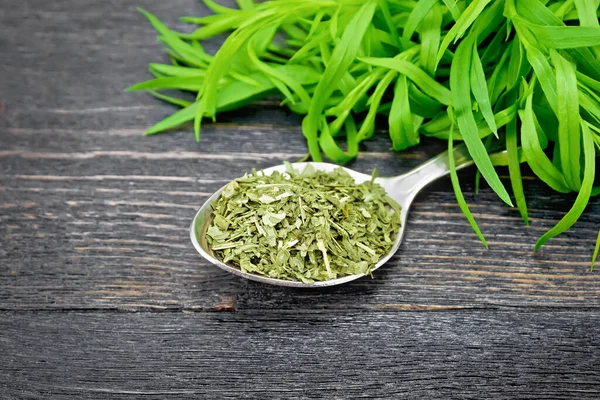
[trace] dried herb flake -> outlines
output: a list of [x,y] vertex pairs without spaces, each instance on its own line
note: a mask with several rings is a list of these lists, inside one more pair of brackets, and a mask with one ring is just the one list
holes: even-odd
[[309,283],[339,278],[347,275],[370,274],[372,269],[391,249],[400,226],[400,207],[389,197],[381,186],[371,181],[359,184],[341,167],[331,172],[317,171],[309,164],[300,172],[286,162],[286,173],[275,172],[269,176],[255,171],[233,181],[224,188],[218,201],[213,204],[213,221],[207,232],[208,241],[217,258],[246,272],[274,278]]

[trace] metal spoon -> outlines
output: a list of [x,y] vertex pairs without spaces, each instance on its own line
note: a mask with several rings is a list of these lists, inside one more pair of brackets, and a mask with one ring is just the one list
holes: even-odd
[[[448,152],[446,151],[406,173],[393,177],[384,177],[376,178],[375,182],[379,184],[386,190],[388,195],[401,206],[401,225],[392,248],[372,269],[372,272],[383,265],[396,253],[402,241],[410,205],[421,189],[437,179],[450,173]],[[271,278],[244,272],[237,268],[223,263],[215,257],[207,241],[206,232],[211,222],[212,203],[218,200],[223,187],[206,200],[191,223],[190,232],[191,241],[198,252],[206,259],[217,266],[233,274],[252,280],[275,285],[291,287],[323,287],[336,285],[352,281],[366,275],[362,274],[351,275],[325,281],[319,281],[309,284],[298,281],[291,281]],[[453,148],[456,170],[470,166],[473,163],[464,144]],[[319,162],[292,163],[296,169],[302,170],[307,164],[311,164],[316,170],[331,171],[340,166],[332,164]],[[356,183],[360,183],[371,180],[371,176],[344,168],[354,178]],[[285,172],[285,165],[280,165],[262,170],[268,175],[276,171]],[[503,152],[494,154],[492,158],[504,156]]]

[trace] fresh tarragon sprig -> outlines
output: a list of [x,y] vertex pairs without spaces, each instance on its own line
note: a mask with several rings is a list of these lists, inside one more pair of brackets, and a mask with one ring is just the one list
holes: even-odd
[[[183,17],[183,21],[200,26],[189,35],[172,31],[151,14],[143,10],[171,57],[172,65],[152,63],[149,70],[156,78],[133,86],[129,90],[145,90],[182,108],[145,132],[152,135],[193,120],[197,140],[202,120],[274,94],[281,96],[284,106],[304,116],[302,127],[312,159],[318,162],[324,156],[340,164],[357,157],[360,143],[374,135],[376,117],[387,119],[392,150],[399,151],[418,144],[422,135],[449,141],[464,141],[480,175],[507,205],[515,204],[526,224],[529,220],[520,164],[525,161],[540,180],[559,193],[578,192],[570,212],[536,242],[535,249],[572,226],[583,212],[591,197],[600,194],[600,186],[594,186],[597,156],[600,149],[600,45],[599,0],[274,0],[258,3],[251,0],[238,0],[239,9],[224,7],[211,0],[203,0],[215,14],[203,17]],[[490,148],[508,150],[502,163],[508,166],[512,197],[494,168],[498,162],[490,157]],[[214,55],[205,52],[200,42],[226,32],[231,33]],[[460,192],[458,179],[453,172],[452,179],[458,202],[476,232],[484,240]],[[193,101],[159,92],[169,88],[195,93]]]
[[223,190],[217,202],[213,204],[213,221],[207,232],[209,245],[218,258],[224,262],[239,268],[244,272],[275,278],[310,283],[357,274],[370,274],[371,270],[391,249],[400,226],[400,206],[386,195],[385,189],[371,181],[359,184],[341,167],[331,172],[316,171],[309,163],[301,172],[287,163],[286,173],[275,172],[271,175],[253,172],[231,182]]

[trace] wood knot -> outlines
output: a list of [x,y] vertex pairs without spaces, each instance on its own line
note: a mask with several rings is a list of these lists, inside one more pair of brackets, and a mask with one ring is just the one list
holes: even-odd
[[230,296],[222,297],[221,301],[214,306],[214,311],[223,312],[235,312],[237,311],[235,307],[235,298]]

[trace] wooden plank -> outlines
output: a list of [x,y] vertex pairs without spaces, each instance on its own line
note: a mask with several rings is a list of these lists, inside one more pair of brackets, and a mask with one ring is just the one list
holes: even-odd
[[[2,31],[3,60],[0,71],[4,77],[21,77],[21,79],[3,79],[0,86],[6,111],[18,111],[20,118],[28,118],[38,111],[66,116],[71,114],[108,117],[107,121],[119,117],[119,112],[152,110],[153,99],[139,95],[142,100],[136,104],[130,94],[123,93],[124,88],[146,77],[147,64],[152,61],[159,62],[166,60],[161,55],[161,47],[156,41],[156,32],[143,16],[136,11],[136,7],[142,7],[158,15],[172,28],[183,29],[187,26],[177,20],[181,15],[206,13],[207,9],[201,2],[192,0],[177,0],[166,2],[151,0],[142,0],[134,2],[86,0],[49,3],[43,0],[30,0],[19,2],[14,2],[0,13],[0,24]],[[211,52],[215,47],[209,45],[207,49]]]
[[599,391],[600,347],[596,339],[600,331],[600,314],[596,311],[476,311],[470,310],[418,312],[315,312],[305,313],[260,310],[236,313],[138,313],[134,314],[104,313],[3,313],[0,322],[0,376],[3,398],[53,399],[206,398],[347,398],[442,399],[453,398],[476,399],[518,398],[523,399],[596,399]]

